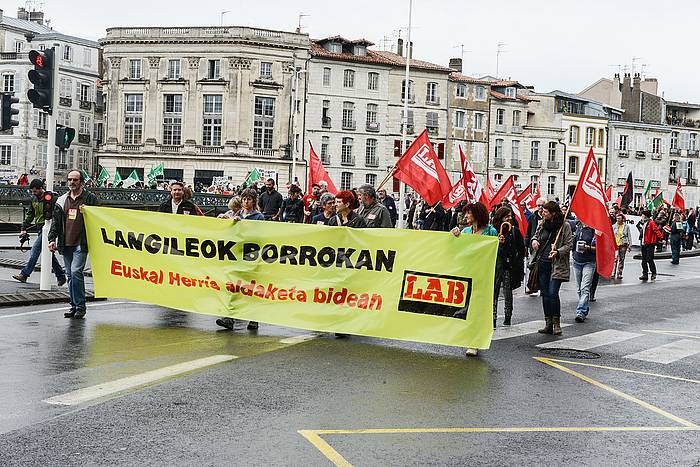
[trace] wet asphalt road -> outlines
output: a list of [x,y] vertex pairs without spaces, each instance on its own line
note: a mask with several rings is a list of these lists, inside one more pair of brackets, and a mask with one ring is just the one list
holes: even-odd
[[[586,465],[697,465],[700,453],[700,350],[678,359],[673,346],[691,348],[700,338],[700,258],[686,260],[673,269],[668,260],[658,261],[661,274],[655,284],[638,284],[639,264],[629,260],[623,284],[601,286],[587,323],[573,323],[575,293],[570,282],[562,290],[565,330],[561,338],[528,332],[505,339],[509,330],[499,325],[492,348],[475,359],[464,358],[463,349],[359,337],[341,340],[307,331],[261,325],[259,332],[218,330],[211,317],[174,311],[142,303],[114,301],[91,304],[85,321],[66,320],[61,305],[0,309],[0,352],[3,372],[0,381],[0,465],[304,465]],[[222,355],[239,358],[172,375],[103,396],[94,388],[176,365]],[[581,335],[580,347],[590,346],[602,335],[623,335],[588,348],[602,356],[594,360],[578,360],[543,353],[536,345]],[[540,299],[517,293],[513,325],[527,326],[541,317]],[[86,400],[73,405],[57,405],[45,401],[64,398],[87,387]],[[677,358],[665,364],[644,359],[662,359]],[[549,364],[534,358],[552,358]]]

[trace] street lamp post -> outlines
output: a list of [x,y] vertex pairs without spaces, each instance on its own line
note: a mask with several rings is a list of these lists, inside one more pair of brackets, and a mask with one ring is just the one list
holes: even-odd
[[567,195],[566,176],[567,167],[566,166],[566,160],[567,144],[563,141],[565,140],[558,140],[559,144],[562,144],[564,148],[563,161],[563,173],[562,171],[563,179],[563,193],[562,202],[566,200]]
[[293,184],[297,181],[296,174],[296,163],[298,146],[297,135],[297,127],[296,129],[297,121],[296,115],[297,113],[298,87],[300,75],[306,72],[307,70],[299,68],[295,66],[289,66],[293,73],[293,84],[292,113],[292,151],[291,149],[292,157],[292,164],[291,183]]
[[[407,150],[406,143],[408,108],[409,97],[411,92],[409,79],[410,71],[410,61],[412,53],[411,35],[412,9],[413,0],[409,0],[408,31],[407,36],[406,59],[405,74],[404,95],[402,123],[402,139],[401,143],[402,151],[402,155]],[[398,226],[398,228],[405,228],[404,218],[405,202],[406,191],[404,183],[400,181],[399,188]]]

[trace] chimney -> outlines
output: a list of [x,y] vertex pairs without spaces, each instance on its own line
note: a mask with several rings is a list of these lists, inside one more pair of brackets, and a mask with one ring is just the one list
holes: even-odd
[[642,91],[649,93],[649,94],[658,95],[658,82],[656,78],[645,78],[641,83],[641,87]]
[[19,6],[17,14],[17,19],[24,20],[29,20],[29,14],[25,8]]
[[639,90],[640,88],[641,82],[641,78],[639,73],[635,73],[633,80],[633,89],[635,90]]
[[631,77],[629,73],[625,73],[624,75],[623,82],[623,89],[627,89],[631,88]]
[[43,25],[44,19],[44,13],[40,11],[33,11],[29,12],[29,20],[38,24]]
[[456,71],[460,73],[462,72],[462,59],[460,58],[451,58],[449,61],[449,68]]
[[3,11],[4,10],[0,9],[0,21],[2,21],[3,17]]
[[403,56],[403,39],[399,38],[398,37],[397,46],[397,51],[396,53],[401,56]]

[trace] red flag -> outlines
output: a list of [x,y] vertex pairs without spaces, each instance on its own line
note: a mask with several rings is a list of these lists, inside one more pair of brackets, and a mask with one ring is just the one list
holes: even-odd
[[684,196],[680,180],[680,176],[678,178],[676,190],[672,202],[672,207],[677,209],[684,213],[685,207]]
[[611,199],[612,193],[612,185],[610,185],[606,188],[605,193],[606,200],[608,203]]
[[535,192],[533,196],[533,203],[531,207],[529,208],[533,209],[536,208],[537,204],[537,200],[541,198],[541,187],[539,179],[538,179]]
[[443,208],[447,210],[453,207],[461,201],[467,199],[465,186],[464,181],[464,176],[458,182],[454,184],[449,192],[445,195],[441,201]]
[[452,187],[448,175],[439,160],[428,137],[426,129],[412,143],[396,164],[394,173],[394,177],[412,187],[428,204],[432,205],[442,200],[445,195],[449,193]]
[[513,212],[519,227],[521,234],[525,233],[527,230],[527,221],[525,215],[518,202],[518,197],[512,174],[500,187],[491,200],[491,206],[499,204],[502,199],[507,199]]
[[532,185],[528,184],[527,188],[526,188],[518,195],[517,202],[519,206],[524,202],[529,209],[534,209],[532,207],[535,203],[534,195],[532,189]]
[[599,170],[592,149],[591,149],[584,165],[575,191],[571,201],[570,208],[581,222],[594,229],[596,233],[596,267],[599,274],[607,278],[612,275],[614,266],[617,247],[615,238],[606,205],[606,196],[602,186]]
[[485,197],[487,201],[484,205],[489,206],[494,196],[495,192],[495,191],[489,177],[487,177],[486,188],[485,193]]
[[316,154],[310,142],[309,143],[310,147],[309,160],[309,170],[307,194],[312,192],[312,185],[324,180],[328,184],[327,188],[329,193],[334,194],[338,192],[338,191],[330,177],[323,166],[319,158]]

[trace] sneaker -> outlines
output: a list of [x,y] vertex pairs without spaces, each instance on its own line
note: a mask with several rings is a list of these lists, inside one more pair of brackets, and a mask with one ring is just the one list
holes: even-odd
[[644,275],[643,275],[639,277],[639,280],[642,281],[647,281],[648,279],[648,277]]
[[62,277],[57,279],[57,286],[59,287],[63,286],[66,282],[67,280],[65,276]]
[[596,302],[596,298],[594,296],[590,296],[589,298],[589,302]]
[[26,276],[21,273],[11,276],[16,280],[22,283],[26,283],[28,276]]
[[473,357],[478,356],[478,349],[474,348],[468,348],[465,354],[468,357]]
[[585,317],[583,315],[577,314],[575,318],[575,321],[579,323],[583,323],[585,321]]
[[338,339],[344,339],[348,337],[348,334],[339,333],[335,333],[335,337]]
[[76,319],[82,319],[84,318],[86,314],[86,310],[85,309],[81,309],[76,311],[75,312],[73,318]]
[[652,274],[651,277],[651,281],[655,281],[656,279],[656,274]]
[[230,330],[234,330],[235,319],[231,318],[218,318],[220,319],[216,319],[215,323],[220,326]]
[[259,327],[259,323],[254,321],[249,321],[248,325],[247,326],[247,330],[257,330]]
[[73,318],[76,312],[76,310],[74,309],[72,309],[68,312],[64,313],[64,318]]

